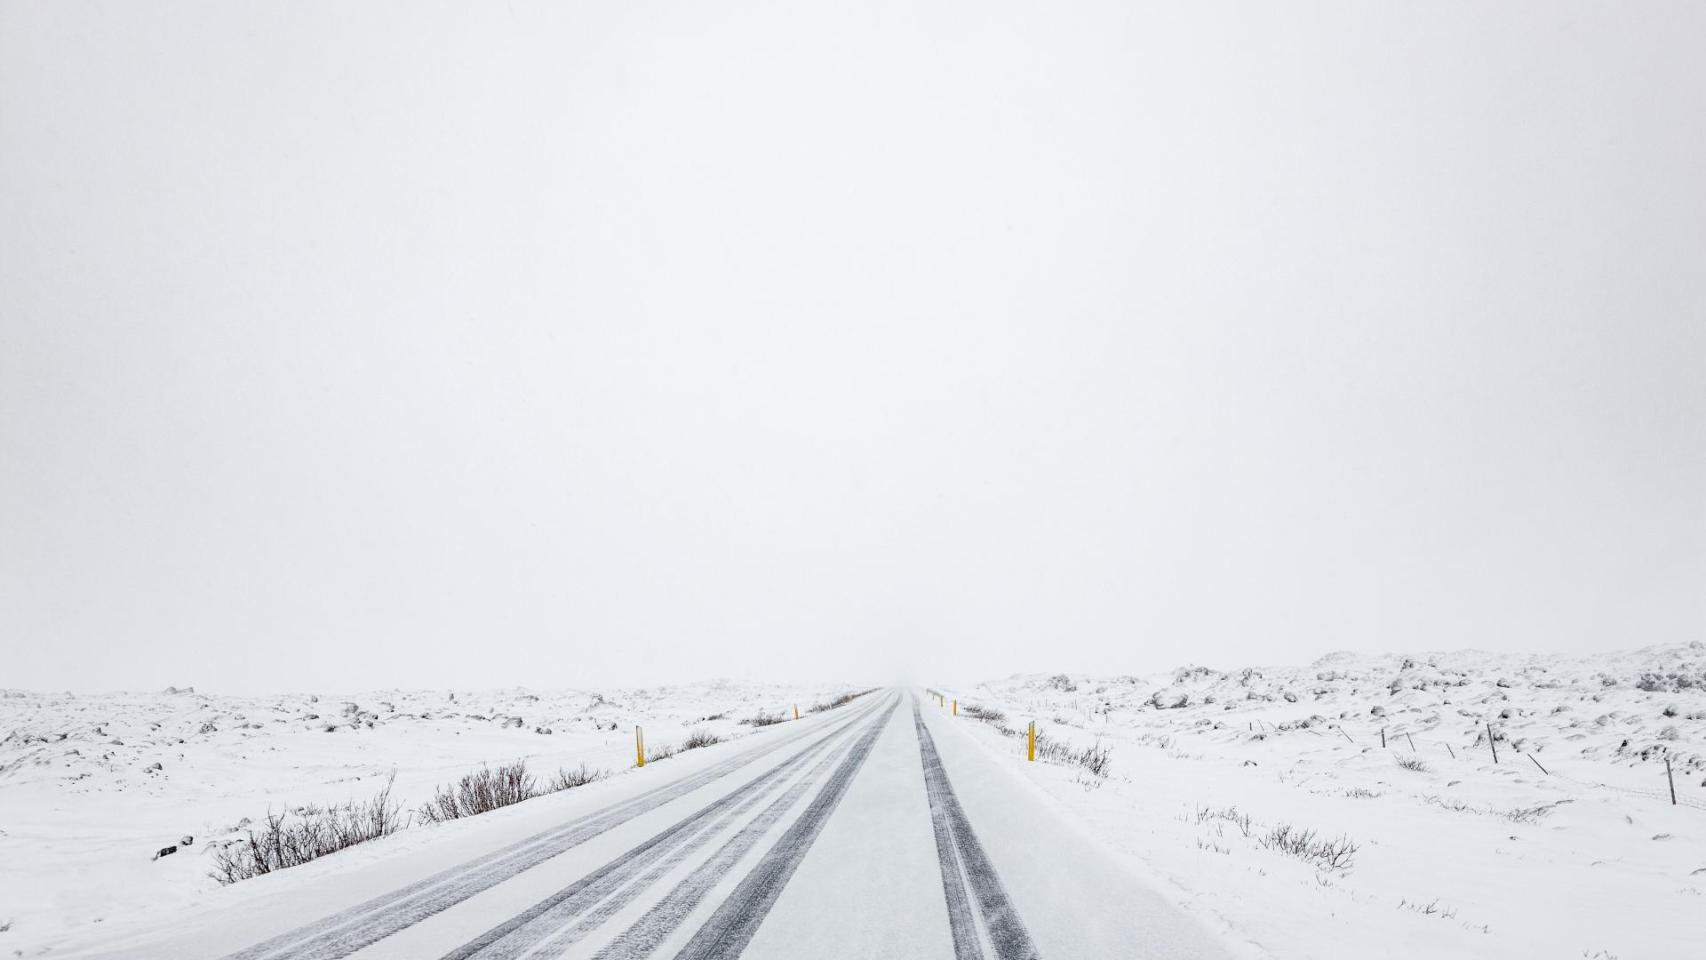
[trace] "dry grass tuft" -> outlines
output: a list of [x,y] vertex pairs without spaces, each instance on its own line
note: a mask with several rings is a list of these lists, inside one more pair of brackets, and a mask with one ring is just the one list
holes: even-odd
[[1316,831],[1296,828],[1283,823],[1276,826],[1258,841],[1263,847],[1290,855],[1323,870],[1342,871],[1350,869],[1359,846],[1342,835],[1333,839],[1318,838]]

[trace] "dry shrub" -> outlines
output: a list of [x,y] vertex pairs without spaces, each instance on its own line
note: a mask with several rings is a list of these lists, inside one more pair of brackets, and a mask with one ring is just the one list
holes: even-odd
[[223,885],[304,863],[353,845],[395,833],[409,824],[398,803],[391,798],[394,771],[382,789],[366,802],[350,800],[341,805],[327,807],[309,806],[275,815],[269,813],[260,829],[249,828],[246,837],[215,850],[214,870],[209,874]]
[[431,800],[419,810],[421,820],[435,823],[476,815],[517,803],[539,794],[535,778],[528,772],[525,760],[517,760],[494,769],[486,767],[463,776],[455,785],[440,786]]
[[1276,826],[1260,840],[1261,846],[1294,856],[1320,869],[1341,871],[1350,869],[1359,846],[1342,835],[1331,840],[1319,838],[1315,831],[1295,828],[1283,823]]
[[681,746],[681,750],[691,750],[710,746],[723,742],[723,738],[708,730],[698,729],[691,733]]
[[560,768],[544,785],[542,793],[551,793],[583,786],[604,778],[609,772],[602,770],[593,770],[583,762],[575,769]]

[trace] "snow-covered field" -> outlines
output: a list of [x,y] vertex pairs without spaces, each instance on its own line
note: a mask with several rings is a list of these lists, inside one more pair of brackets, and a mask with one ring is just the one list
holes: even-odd
[[[1575,659],[1461,652],[1400,656],[1328,655],[1305,667],[1217,670],[1189,668],[1149,677],[1021,676],[942,690],[989,751],[1006,757],[1069,816],[1252,957],[1548,957],[1677,960],[1706,953],[1706,653],[1700,642]],[[1022,729],[1034,719],[1045,736],[1080,749],[1099,743],[1111,751],[1105,780],[1069,763],[1023,763]],[[1334,870],[1280,851],[1271,834],[1281,825],[1356,845],[1347,865]],[[964,714],[968,704],[1004,712],[1012,736]],[[1665,756],[1671,757],[1678,805],[1669,802]],[[1499,752],[1494,764],[1487,725]]]
[[[1189,667],[1153,677],[1025,676],[943,689],[945,714],[959,701],[959,727],[1060,813],[1248,957],[1485,956],[1672,958],[1699,956],[1706,928],[1706,647],[1698,643],[1581,658],[1454,653],[1399,656],[1328,655],[1307,666],[1222,670]],[[695,729],[738,738],[753,729],[738,722],[762,710],[791,716],[848,688],[717,682],[640,690],[568,691],[390,691],[341,696],[219,697],[190,692],[81,696],[3,692],[0,703],[0,955],[64,955],[107,939],[115,928],[160,925],[220,902],[211,851],[268,812],[369,797],[395,770],[397,797],[411,809],[473,767],[524,758],[539,775],[583,764],[620,773],[633,765],[632,726],[645,726],[650,748],[679,742]],[[1034,719],[1044,737],[1045,762],[1025,764],[1021,730]],[[1057,750],[1107,749],[1105,776],[1095,775]],[[1281,848],[1279,829],[1306,836],[1303,857]],[[189,848],[155,861],[151,853],[190,835]],[[432,842],[431,828],[417,828],[404,847]],[[1679,803],[1671,805],[1664,765],[1669,757]],[[972,706],[1005,714],[991,723],[973,718]]]
[[[220,887],[209,875],[214,848],[269,812],[369,798],[395,770],[394,795],[411,809],[471,769],[522,758],[540,776],[581,765],[619,773],[634,766],[633,726],[645,727],[648,751],[677,743],[701,728],[728,739],[753,730],[739,721],[761,711],[788,715],[851,689],[847,687],[716,682],[626,690],[379,691],[351,695],[215,696],[189,691],[79,695],[0,691],[0,956],[34,956],[72,952],[118,923],[167,923],[178,912],[209,900]],[[155,861],[153,853],[188,836],[189,847]]]

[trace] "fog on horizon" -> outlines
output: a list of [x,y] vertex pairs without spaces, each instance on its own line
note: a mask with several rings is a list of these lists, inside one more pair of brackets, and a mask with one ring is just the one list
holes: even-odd
[[191,685],[218,692],[669,683],[717,676],[863,682],[971,680],[1023,671],[1141,672],[1177,666],[1306,662],[1326,652],[1456,649],[1577,653],[1706,639],[1706,66],[1706,6],[1679,3],[1209,4],[642,4],[181,3],[93,5],[2,1],[0,25],[0,687],[95,690]]

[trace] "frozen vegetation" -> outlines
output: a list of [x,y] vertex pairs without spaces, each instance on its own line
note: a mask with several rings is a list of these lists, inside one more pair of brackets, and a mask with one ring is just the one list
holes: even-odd
[[[1251,956],[1436,958],[1441,956],[1675,958],[1698,955],[1706,932],[1706,650],[1697,643],[1580,658],[1454,652],[1405,656],[1328,655],[1305,667],[1185,668],[1155,676],[1033,675],[941,690],[984,744],[1051,795],[1065,813]],[[1040,763],[1023,763],[1025,728],[1038,723]],[[1677,797],[1671,804],[1665,759],[1669,759]]]
[[82,695],[0,691],[0,920],[0,956],[63,955],[123,922],[167,922],[182,911],[215,902],[221,886],[303,863],[400,830],[419,839],[455,820],[610,778],[635,766],[633,727],[644,726],[650,762],[753,734],[755,716],[777,721],[834,703],[852,691],[849,687],[716,682],[627,690],[378,691],[349,695],[218,696],[182,687],[153,693]]
[[[955,727],[1004,768],[1038,788],[1065,822],[1114,854],[1244,956],[1302,958],[1349,956],[1672,958],[1697,955],[1706,925],[1706,652],[1700,643],[1575,658],[1459,652],[1384,656],[1330,654],[1305,667],[1187,667],[1151,676],[1027,675],[931,690],[930,710],[960,713]],[[641,691],[386,691],[346,696],[216,697],[188,690],[91,696],[7,692],[0,699],[0,857],[0,949],[25,956],[72,954],[121,926],[160,925],[310,877],[318,884],[399,851],[450,845],[446,861],[475,854],[507,817],[561,801],[592,810],[633,771],[633,726],[645,726],[648,761],[688,764],[792,719],[845,704],[854,689],[715,682]],[[249,883],[242,880],[324,857],[324,863]],[[1038,763],[1023,761],[1030,723],[1036,723]]]

